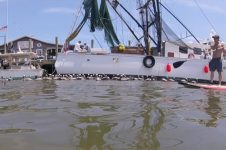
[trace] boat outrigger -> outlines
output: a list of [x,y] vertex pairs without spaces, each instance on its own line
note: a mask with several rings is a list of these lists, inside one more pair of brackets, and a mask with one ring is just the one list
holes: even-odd
[[[161,17],[161,12],[162,8],[171,14],[173,14],[158,0],[137,0],[138,5],[137,9],[141,17],[141,23],[135,19],[123,5],[117,0],[101,0],[100,8],[98,10],[97,0],[85,0],[83,3],[85,12],[83,20],[70,36],[66,40],[65,45],[68,45],[79,33],[87,20],[90,20],[90,30],[94,32],[96,28],[105,30],[105,38],[111,46],[110,52],[105,50],[100,51],[95,48],[91,48],[91,52],[81,53],[72,51],[73,49],[69,50],[65,46],[65,50],[58,54],[55,65],[56,70],[58,74],[97,74],[114,75],[137,76],[143,76],[147,77],[152,76],[178,79],[203,80],[209,80],[209,69],[208,65],[210,60],[206,57],[204,52],[209,43],[200,43],[198,39],[180,22],[190,35],[195,39],[196,43],[189,43],[184,42],[172,32]],[[127,46],[121,45],[113,27],[109,13],[108,6],[118,15],[137,41],[137,46]],[[123,10],[135,23],[139,28],[140,33],[144,33],[140,36],[136,35],[134,31],[124,19],[119,10]],[[223,70],[226,71],[226,63],[223,59]],[[223,73],[223,81],[226,81],[226,73]],[[176,37],[175,41],[169,37]],[[179,21],[175,16],[172,17]],[[214,80],[218,80],[216,76]]]

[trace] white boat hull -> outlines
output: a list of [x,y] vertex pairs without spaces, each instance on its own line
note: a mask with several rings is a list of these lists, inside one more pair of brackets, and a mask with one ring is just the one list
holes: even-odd
[[27,77],[34,78],[38,77],[42,77],[44,72],[44,70],[42,69],[1,69],[0,72],[0,77],[3,78],[14,78],[12,79]]
[[[204,71],[204,67],[207,66],[210,60],[206,59],[186,59],[178,58],[162,57],[154,56],[155,60],[155,64],[152,68],[148,68],[143,65],[143,60],[145,56],[141,55],[125,54],[106,54],[102,55],[82,53],[69,53],[67,54],[63,53],[59,53],[56,60],[55,67],[58,74],[99,74],[134,75],[157,76],[163,77],[182,78],[209,80],[210,76],[210,72]],[[179,68],[174,68],[172,64],[179,61],[185,61]],[[226,76],[225,72],[226,66],[226,62],[223,62],[223,81],[226,81]],[[168,63],[171,67],[170,71],[166,69]],[[218,80],[218,76],[216,72],[214,80]]]

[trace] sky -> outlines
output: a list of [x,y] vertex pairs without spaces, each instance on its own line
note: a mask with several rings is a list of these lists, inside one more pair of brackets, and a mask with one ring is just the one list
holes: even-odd
[[[69,34],[73,29],[75,23],[76,26],[82,18],[82,14],[78,12],[82,5],[82,0],[7,0],[0,0],[0,28],[7,25],[8,29],[4,31],[0,31],[0,44],[4,43],[4,37],[5,35],[8,42],[24,36],[28,36],[48,42],[53,43],[55,42],[55,37],[58,37],[60,45],[61,43],[62,45]],[[169,8],[198,39],[203,40],[209,37],[210,32],[214,29],[221,37],[221,39],[226,41],[226,0],[161,0],[162,3]],[[106,45],[104,41],[103,33],[89,33],[88,23],[76,38],[71,42],[74,43],[79,40],[83,42],[90,43],[91,39],[95,39],[95,47],[105,47]],[[126,44],[131,35],[116,15],[112,15],[112,20],[115,20],[118,24],[116,28],[117,33],[121,41]],[[164,15],[167,18],[165,20],[170,27],[181,37],[185,36],[185,31],[178,27],[173,19]],[[136,0],[119,0],[136,17]],[[7,2],[8,4],[8,12],[7,9]]]

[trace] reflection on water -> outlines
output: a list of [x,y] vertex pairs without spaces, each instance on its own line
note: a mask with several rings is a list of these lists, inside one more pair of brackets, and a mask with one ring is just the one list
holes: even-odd
[[141,115],[143,118],[143,123],[142,127],[138,133],[137,138],[136,148],[139,149],[145,150],[146,148],[147,150],[151,149],[156,150],[154,149],[159,149],[160,145],[160,143],[157,137],[157,133],[159,132],[164,121],[164,115],[161,109],[153,105],[154,106],[148,106],[147,104],[147,111],[145,112]]
[[126,89],[122,86],[118,85],[111,85],[106,89],[102,89],[107,93],[100,96],[94,96],[102,99],[102,103],[98,103],[94,101],[86,102],[82,102],[78,103],[79,110],[84,110],[88,115],[81,114],[77,113],[75,116],[77,122],[69,126],[76,129],[80,132],[75,134],[78,141],[76,147],[76,148],[85,149],[143,149],[141,150],[150,149],[159,149],[160,143],[157,138],[157,133],[159,132],[164,121],[164,114],[160,108],[159,109],[156,103],[152,102],[152,98],[161,93],[151,91],[154,89],[153,88],[147,89],[148,85],[144,86],[141,84],[140,90],[138,90],[131,92],[129,91],[134,90],[132,86],[128,85]]
[[[196,106],[194,107],[198,107],[200,111],[206,114],[207,115],[203,115],[198,118],[196,117],[196,116],[192,118],[196,118],[198,119],[187,119],[196,122],[207,127],[217,127],[218,125],[219,120],[223,119],[226,117],[224,109],[225,105],[224,106],[225,101],[224,97],[221,96],[221,92],[212,90],[207,90],[206,89],[204,97],[205,95],[206,97],[202,99],[204,100],[200,100],[200,104],[196,103]],[[197,116],[199,116],[198,114]]]
[[215,127],[217,126],[217,122],[218,120],[224,118],[224,116],[225,118],[224,113],[222,109],[222,105],[223,106],[221,101],[220,100],[219,93],[217,92],[215,92],[211,90],[209,90],[208,93],[207,98],[208,96],[208,100],[207,107],[205,109],[206,113],[209,115],[210,119],[205,122],[205,125],[208,127]]
[[[164,115],[159,108],[154,105],[147,105],[141,113],[137,113],[133,117],[137,118],[133,120],[124,119],[126,120],[120,120],[120,122],[116,122],[113,120],[108,119],[115,116],[100,116],[102,117],[94,116],[89,116],[79,117],[79,124],[70,125],[71,127],[79,129],[80,133],[79,137],[79,143],[77,147],[84,149],[114,149],[114,143],[120,143],[120,147],[125,144],[125,148],[131,144],[130,148],[143,149],[158,149],[160,145],[157,136],[158,131],[160,130],[163,123]],[[131,134],[128,132],[136,132],[134,139],[131,143],[126,143],[126,139],[123,140],[123,134]],[[106,138],[109,137],[114,141],[110,141]],[[110,133],[113,131],[117,131],[117,133]],[[128,127],[130,129],[124,129]],[[126,137],[129,138],[134,138],[132,137]],[[123,130],[127,130],[126,132]],[[123,133],[121,136],[121,132]]]
[[[204,150],[220,149],[225,146],[223,139],[226,139],[225,124],[225,98],[226,94],[224,92],[192,89],[185,88],[173,82],[139,81],[119,82],[121,81],[43,81],[13,81],[2,85],[0,92],[0,141],[1,149],[8,150],[19,150],[30,149],[37,150],[41,149],[50,150],[97,150],[125,150],[129,149],[136,150],[175,150],[206,149]],[[198,148],[194,141],[194,137],[198,137],[203,139]],[[208,139],[207,135],[211,135],[215,139]]]
[[4,129],[0,130],[0,134],[4,134],[13,133],[17,133],[28,132],[32,132],[36,131],[33,129],[18,129],[13,128],[9,129]]
[[80,137],[79,135],[80,140],[77,146],[76,147],[83,149],[93,149],[91,148],[100,149],[104,149],[111,148],[109,144],[108,146],[105,141],[104,136],[105,135],[109,132],[110,132],[111,128],[116,125],[113,124],[98,122],[98,117],[81,117],[80,122],[82,123],[79,125],[83,124],[83,127],[79,129],[80,131]]

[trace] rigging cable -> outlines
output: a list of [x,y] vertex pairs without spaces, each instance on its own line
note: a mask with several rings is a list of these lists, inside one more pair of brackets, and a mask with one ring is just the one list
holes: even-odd
[[[93,31],[92,34],[93,32],[93,37],[94,37],[98,44],[101,48],[102,50],[103,48],[97,37],[95,35]],[[90,26],[86,21],[86,25],[90,28]],[[85,15],[81,12],[83,16]]]
[[[129,30],[131,32],[138,42],[140,42],[138,38],[135,34],[134,32],[129,25],[125,20],[123,17],[124,16],[121,16],[117,10],[112,6],[110,0],[107,0],[107,1],[113,9],[115,12],[120,18],[124,23]],[[118,4],[127,12],[129,11],[125,10],[123,6],[119,3]],[[144,50],[143,44],[142,47]]]
[[176,17],[168,8],[161,3],[160,4],[168,13],[172,15],[172,17],[173,17],[186,29],[195,40],[199,43],[201,43],[199,41],[189,29]]
[[125,45],[125,41],[124,34],[123,22],[121,21],[120,20],[121,24],[121,30],[122,34],[121,32],[122,36],[122,40],[124,45]]
[[[120,34],[118,31],[119,30],[120,30],[118,26],[116,25],[120,25],[121,27],[122,43],[123,44],[125,45],[124,34],[124,28],[123,24],[124,26],[123,21],[121,21],[116,17],[116,19],[110,19],[113,20],[111,21],[116,20],[116,24],[115,22],[116,26],[116,29],[115,27],[116,32]],[[122,15],[121,12],[120,15]],[[118,21],[118,19],[119,20],[119,24]],[[104,19],[106,19],[105,17]]]
[[216,31],[215,27],[213,25],[209,19],[204,12],[196,0],[193,0],[196,4],[200,10],[202,14],[206,19],[207,21],[214,30]]
[[75,11],[75,16],[76,18],[73,24],[71,32],[70,31],[69,35],[73,32],[77,22],[79,14],[80,14],[82,9],[82,5],[81,5],[77,13]]

